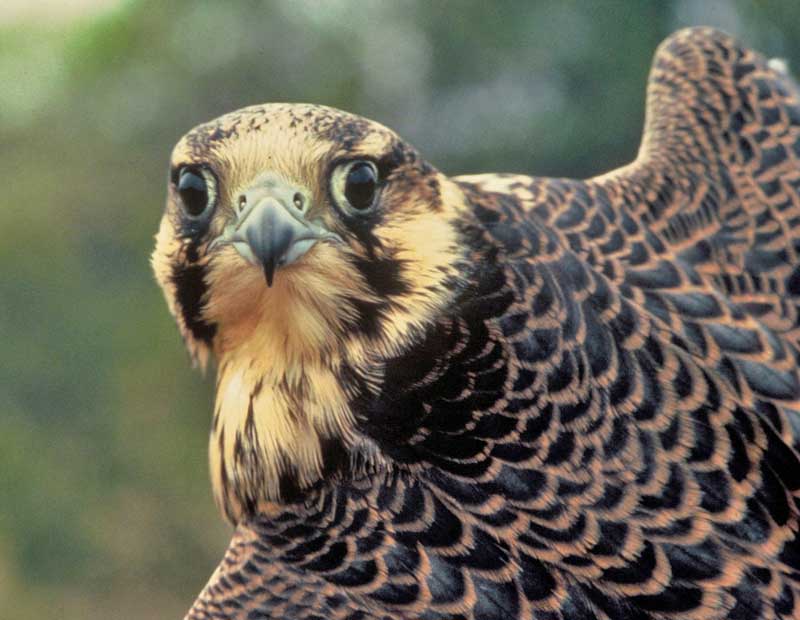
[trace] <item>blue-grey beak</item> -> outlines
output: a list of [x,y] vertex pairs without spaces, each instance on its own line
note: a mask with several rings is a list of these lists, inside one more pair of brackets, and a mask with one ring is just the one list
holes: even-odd
[[212,242],[211,247],[230,244],[247,260],[263,269],[267,284],[271,288],[277,268],[293,263],[302,256],[318,241],[324,239],[342,242],[339,236],[325,228],[320,221],[309,221],[307,217],[310,205],[308,192],[287,183],[275,175],[267,174],[261,177],[249,188],[238,196],[234,221],[226,227],[222,235]]

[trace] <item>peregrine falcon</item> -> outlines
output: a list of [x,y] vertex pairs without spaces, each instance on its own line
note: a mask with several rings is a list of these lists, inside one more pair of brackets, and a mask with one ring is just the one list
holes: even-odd
[[167,203],[153,257],[155,273],[191,354],[200,365],[216,360],[217,386],[210,437],[210,466],[216,503],[236,529],[228,551],[186,618],[329,620],[544,620],[787,619],[800,617],[800,257],[800,90],[783,68],[713,29],[688,29],[669,37],[657,51],[649,80],[644,138],[634,163],[587,181],[510,174],[446,177],[392,131],[374,122],[326,107],[301,104],[258,104],[191,129],[173,151]]

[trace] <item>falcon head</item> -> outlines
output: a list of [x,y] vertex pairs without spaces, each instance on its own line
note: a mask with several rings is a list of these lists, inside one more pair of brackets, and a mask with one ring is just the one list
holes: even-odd
[[302,488],[318,479],[326,466],[325,446],[332,440],[346,446],[355,442],[350,404],[354,388],[346,377],[358,377],[375,391],[381,388],[381,361],[401,351],[441,313],[460,286],[465,259],[461,218],[465,201],[456,185],[423,160],[391,131],[376,123],[329,108],[307,105],[272,104],[246,108],[197,127],[181,139],[172,153],[167,202],[153,257],[155,273],[193,358],[203,366],[211,355],[217,359],[219,378],[212,442],[212,469],[223,506],[247,503],[280,496],[282,483]]

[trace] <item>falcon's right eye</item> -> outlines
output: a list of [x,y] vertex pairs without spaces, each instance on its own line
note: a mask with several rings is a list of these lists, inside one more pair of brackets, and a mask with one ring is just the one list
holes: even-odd
[[184,166],[178,171],[176,187],[183,210],[190,218],[198,218],[211,211],[216,198],[216,192],[213,175],[206,169],[198,166]]

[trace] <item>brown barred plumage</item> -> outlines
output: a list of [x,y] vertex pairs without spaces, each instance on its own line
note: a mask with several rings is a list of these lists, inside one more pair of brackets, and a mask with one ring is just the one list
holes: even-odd
[[[153,259],[157,274],[193,354],[218,357],[220,386],[210,445],[218,502],[237,527],[230,549],[186,618],[565,620],[800,619],[800,377],[800,90],[785,72],[713,29],[687,29],[672,36],[658,49],[649,82],[646,125],[639,157],[627,167],[588,181],[495,174],[447,179],[390,131],[363,119],[311,105],[249,108],[193,130],[176,149],[172,163],[209,166],[218,182],[216,210],[205,223],[183,217],[174,186]],[[344,241],[320,244],[277,274],[273,288],[234,251],[210,248],[232,216],[235,196],[268,169],[310,192],[320,221]],[[328,177],[339,161],[350,158],[374,160],[381,183],[374,214],[359,219],[337,212]]]

